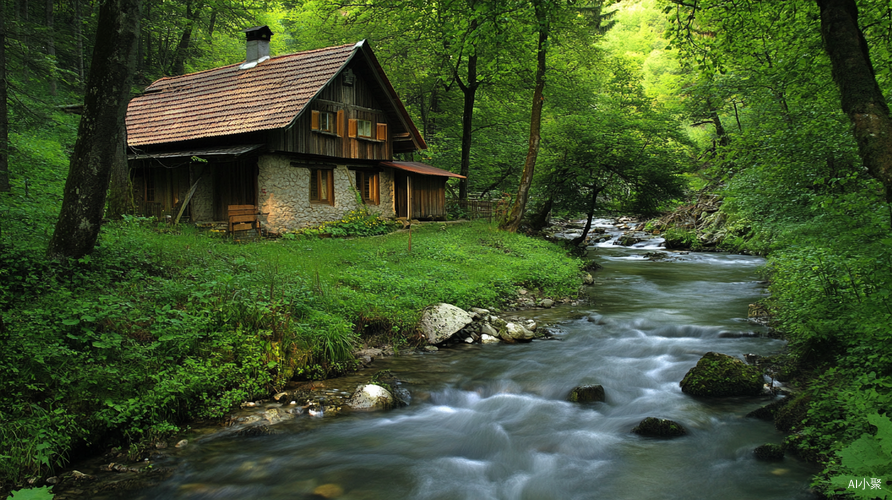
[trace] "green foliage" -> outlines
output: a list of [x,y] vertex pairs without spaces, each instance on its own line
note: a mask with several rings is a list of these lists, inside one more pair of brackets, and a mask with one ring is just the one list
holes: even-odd
[[836,454],[840,461],[839,469],[831,474],[829,483],[837,491],[849,493],[857,498],[886,500],[892,498],[892,488],[890,488],[888,478],[892,477],[892,419],[874,413],[867,415],[868,422],[877,429],[874,435],[866,433]]
[[40,488],[26,489],[14,491],[10,493],[10,498],[16,500],[51,500],[55,497],[50,491],[49,487],[45,486]]
[[58,263],[43,259],[43,237],[12,239],[9,234],[27,235],[20,227],[8,227],[0,241],[0,397],[0,447],[0,477],[14,481],[63,464],[71,449],[86,442],[96,445],[116,445],[139,441],[148,442],[179,431],[192,418],[217,418],[245,400],[268,395],[293,378],[307,379],[328,377],[350,370],[355,364],[351,353],[366,325],[380,324],[390,332],[388,338],[403,346],[413,336],[419,310],[432,303],[453,301],[459,306],[498,306],[521,285],[558,296],[575,292],[580,261],[567,257],[553,244],[499,232],[485,223],[458,225],[428,224],[414,229],[412,252],[408,251],[407,232],[366,239],[302,239],[266,241],[240,246],[185,227],[154,226],[152,221],[129,217],[105,226],[97,250],[81,260]]
[[339,220],[325,222],[320,225],[286,233],[288,239],[301,235],[308,236],[330,235],[336,237],[350,237],[383,235],[391,232],[401,226],[398,222],[390,218],[382,217],[378,212],[372,212],[365,204],[347,213]]

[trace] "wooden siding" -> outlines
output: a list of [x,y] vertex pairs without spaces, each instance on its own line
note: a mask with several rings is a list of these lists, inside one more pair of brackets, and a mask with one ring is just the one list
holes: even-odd
[[[143,166],[131,170],[133,194],[136,215],[160,218],[167,215],[176,216],[183,201],[190,187],[189,166],[183,166],[175,168],[150,168]],[[188,218],[189,214],[188,207],[184,215]]]
[[[131,170],[134,201],[138,215],[159,217],[168,216],[176,216],[191,186],[196,179],[191,176],[188,164],[174,168],[151,167],[149,162],[131,162]],[[255,159],[241,161],[208,163],[205,168],[212,170],[215,174],[201,182],[213,182],[213,219],[219,221],[226,220],[228,205],[255,205],[257,200],[257,163]],[[184,217],[191,218],[191,207],[187,206]]]
[[[392,141],[394,134],[405,132],[387,97],[363,61],[355,61],[347,67],[355,72],[353,85],[345,85],[343,73],[334,78],[309,105],[307,109],[290,128],[265,132],[265,141],[272,151],[301,153],[349,159],[378,160],[391,160],[393,152]],[[336,134],[312,130],[312,111],[332,113],[337,122]],[[371,138],[349,137],[347,126],[348,120],[363,120],[371,122]],[[386,131],[386,139],[378,140],[378,124],[386,126],[380,128]]]
[[442,177],[417,175],[399,171],[395,172],[395,212],[398,217],[407,217],[407,205],[411,206],[411,219],[441,219],[446,217],[445,184],[447,179]]

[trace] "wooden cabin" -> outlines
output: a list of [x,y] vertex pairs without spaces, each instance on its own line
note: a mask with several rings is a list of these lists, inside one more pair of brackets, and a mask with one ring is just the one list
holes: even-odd
[[276,57],[269,57],[270,29],[264,26],[247,29],[246,62],[180,76],[159,79],[130,102],[127,113],[128,155],[136,204],[141,214],[187,218],[195,222],[221,222],[226,220],[229,205],[256,205],[263,225],[273,233],[339,219],[362,203],[381,215],[421,219],[445,218],[445,184],[449,178],[462,176],[418,162],[394,161],[394,155],[427,148],[366,41]]

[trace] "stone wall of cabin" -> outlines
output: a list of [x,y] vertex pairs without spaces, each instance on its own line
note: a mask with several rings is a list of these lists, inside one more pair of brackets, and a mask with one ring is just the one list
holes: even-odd
[[[288,157],[273,155],[262,155],[258,161],[258,203],[262,218],[263,226],[274,233],[320,225],[324,222],[341,219],[348,212],[358,208],[354,189],[355,179],[355,172],[346,165],[337,165],[333,173],[334,183],[334,204],[310,203],[309,197],[310,173],[311,164],[294,166]],[[371,211],[390,217],[394,215],[393,204],[393,175],[390,170],[379,172],[380,200],[379,205],[368,205]]]

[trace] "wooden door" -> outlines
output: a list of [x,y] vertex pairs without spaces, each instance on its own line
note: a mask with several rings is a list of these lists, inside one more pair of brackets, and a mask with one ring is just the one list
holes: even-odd
[[248,160],[214,165],[210,167],[216,170],[216,177],[214,197],[214,221],[228,221],[228,206],[233,205],[257,205],[257,165],[256,160]]

